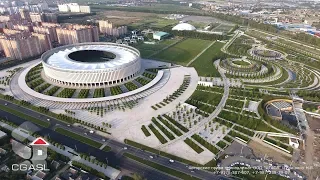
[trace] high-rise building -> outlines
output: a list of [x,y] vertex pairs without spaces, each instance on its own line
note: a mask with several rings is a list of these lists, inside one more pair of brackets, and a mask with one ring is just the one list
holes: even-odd
[[69,3],[67,4],[62,4],[58,5],[58,8],[60,12],[78,12],[87,13],[91,13],[91,9],[90,6],[80,6],[79,4],[75,3]]
[[51,27],[39,26],[34,26],[33,28],[35,33],[37,33],[48,34],[50,38],[51,42],[58,42],[57,32],[56,31],[56,27],[52,26]]
[[99,25],[99,29],[100,33],[103,33],[104,34],[113,36],[118,37],[127,33],[127,26],[124,26],[116,27],[112,22],[100,20],[99,22],[98,20]]
[[91,10],[90,6],[80,6],[80,12],[85,13],[91,13]]
[[21,38],[20,39],[23,37],[27,37],[31,35],[32,34],[28,31],[23,31],[11,29],[4,28],[3,30],[2,28],[2,32],[3,32],[5,37],[14,38],[19,38],[17,39]]
[[7,37],[0,39],[0,42],[7,58],[8,57],[13,59],[22,60],[28,58],[37,56],[43,53],[38,37],[34,36],[28,36],[30,37],[16,38],[7,38]]
[[23,8],[19,9],[19,12],[22,19],[25,19],[30,20],[30,14],[28,10],[26,9],[21,9]]
[[1,22],[12,21],[16,21],[21,19],[21,18],[20,14],[12,14],[10,15],[0,15],[0,20]]
[[44,52],[48,50],[52,49],[52,42],[51,44],[52,40],[50,38],[49,34],[36,33],[32,33],[33,36],[38,37],[40,43],[41,51]]
[[30,18],[32,22],[43,22],[44,20],[44,14],[40,13],[30,13]]
[[58,5],[58,8],[59,12],[69,12],[70,10],[68,5],[66,4],[62,4]]
[[23,25],[15,24],[17,25],[13,25],[13,29],[24,31],[34,32],[33,31],[33,25],[31,24]]
[[68,25],[64,28],[56,28],[58,39],[59,44],[65,45],[68,44],[80,43],[87,42],[95,42],[99,41],[99,37],[98,28],[95,26],[74,25]]
[[54,13],[44,13],[44,22],[57,23],[57,15]]

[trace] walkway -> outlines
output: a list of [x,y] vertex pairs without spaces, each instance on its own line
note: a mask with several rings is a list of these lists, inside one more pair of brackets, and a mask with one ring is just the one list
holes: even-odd
[[219,71],[219,73],[220,73],[224,83],[224,93],[222,97],[220,102],[214,111],[206,118],[201,121],[198,125],[193,127],[194,128],[189,129],[189,131],[181,136],[165,144],[158,146],[157,149],[162,149],[168,146],[176,143],[196,133],[201,129],[205,126],[204,125],[213,119],[216,118],[221,111],[225,105],[229,95],[229,84],[225,75],[223,72]]

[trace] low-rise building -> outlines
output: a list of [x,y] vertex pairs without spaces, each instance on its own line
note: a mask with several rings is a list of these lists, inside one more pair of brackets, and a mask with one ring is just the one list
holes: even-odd
[[153,39],[157,40],[161,40],[169,36],[169,34],[165,32],[160,31],[158,32],[153,33]]

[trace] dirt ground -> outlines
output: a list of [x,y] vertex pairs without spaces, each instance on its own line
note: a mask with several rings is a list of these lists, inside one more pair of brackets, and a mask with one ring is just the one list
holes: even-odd
[[105,12],[98,13],[97,16],[101,19],[109,20],[110,21],[117,25],[127,25],[131,23],[137,22],[147,18],[156,18],[161,17],[161,15],[150,13],[134,12],[116,11],[103,11]]

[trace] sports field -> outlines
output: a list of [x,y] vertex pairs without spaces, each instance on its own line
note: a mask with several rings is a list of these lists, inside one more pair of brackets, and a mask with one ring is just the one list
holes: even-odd
[[162,61],[171,62],[178,64],[185,65],[196,56],[212,42],[207,40],[193,39],[189,38],[165,50],[154,56],[152,56],[152,59],[157,59]]
[[199,76],[209,76],[220,77],[220,75],[216,68],[214,67],[213,63],[213,59],[215,59],[222,56],[224,53],[219,50],[223,47],[224,43],[219,42],[215,42],[214,44],[201,55],[190,65],[190,67],[194,67],[197,71]]
[[139,50],[142,58],[147,58],[151,55],[172,44],[178,41],[179,41],[178,37],[177,39],[169,39],[159,42],[155,44],[147,44],[141,43],[133,46]]

